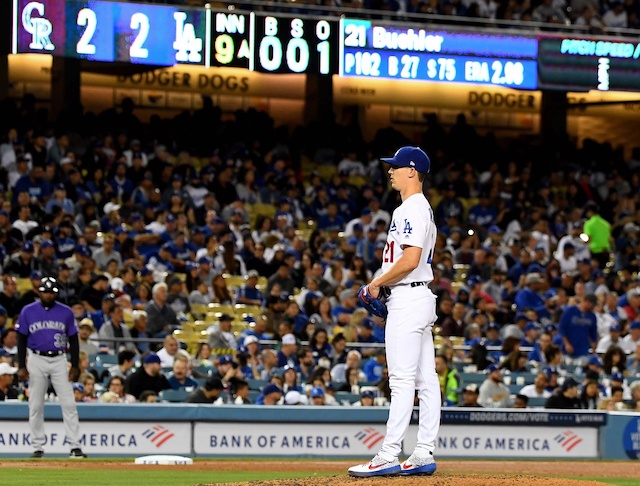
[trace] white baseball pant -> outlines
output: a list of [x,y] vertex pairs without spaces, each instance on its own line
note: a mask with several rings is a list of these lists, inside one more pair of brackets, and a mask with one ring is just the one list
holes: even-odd
[[425,286],[415,287],[403,286],[394,288],[387,302],[388,314],[385,332],[385,341],[391,399],[385,439],[381,448],[381,454],[388,459],[399,456],[402,451],[402,442],[406,435],[412,414],[416,388],[419,396],[419,427],[415,452],[424,458],[435,449],[440,420],[441,398],[440,386],[435,369],[435,353],[432,330],[436,317],[436,296]]
[[29,374],[29,422],[32,434],[31,444],[35,450],[44,450],[45,441],[44,412],[44,399],[49,383],[49,378],[58,397],[62,412],[66,438],[71,449],[80,448],[80,438],[79,419],[71,383],[69,382],[66,356],[63,354],[56,357],[46,357],[29,352],[27,367]]

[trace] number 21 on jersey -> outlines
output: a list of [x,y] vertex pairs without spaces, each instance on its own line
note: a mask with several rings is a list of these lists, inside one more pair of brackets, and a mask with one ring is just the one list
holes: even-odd
[[383,257],[383,261],[386,263],[393,263],[394,261],[394,251],[395,241],[386,242],[386,244],[384,250]]

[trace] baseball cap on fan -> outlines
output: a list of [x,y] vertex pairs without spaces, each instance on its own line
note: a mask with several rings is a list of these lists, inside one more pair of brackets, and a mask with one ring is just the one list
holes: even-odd
[[388,163],[393,166],[400,167],[411,167],[424,174],[429,173],[430,169],[430,159],[424,151],[418,147],[406,146],[397,150],[393,157],[381,158],[381,160]]

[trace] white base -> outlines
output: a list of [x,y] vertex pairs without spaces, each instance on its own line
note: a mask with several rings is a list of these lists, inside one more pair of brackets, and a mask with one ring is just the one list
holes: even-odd
[[135,459],[135,464],[145,464],[168,465],[192,465],[194,460],[188,457],[173,455],[147,455]]

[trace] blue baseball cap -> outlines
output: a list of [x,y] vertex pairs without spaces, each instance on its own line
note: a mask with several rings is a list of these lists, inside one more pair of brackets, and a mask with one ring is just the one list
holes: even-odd
[[40,247],[42,249],[50,247],[54,247],[54,246],[53,242],[49,239],[46,239],[41,242]]
[[32,271],[29,278],[32,280],[39,280],[43,278],[43,276],[42,272],[38,270],[33,270],[35,271]]
[[499,327],[497,323],[495,322],[489,322],[486,327],[486,331],[493,330],[499,330]]
[[612,381],[624,382],[624,378],[622,373],[618,371],[612,373],[610,379]]
[[84,256],[90,256],[91,252],[88,246],[83,244],[77,246],[75,250],[79,255]]
[[588,364],[591,365],[595,365],[601,367],[603,367],[603,362],[601,358],[597,355],[591,355],[588,360]]
[[27,241],[21,246],[22,251],[30,253],[33,253],[34,251],[34,246],[32,241]]
[[615,323],[611,325],[610,324],[609,331],[612,332],[621,332],[621,328],[619,324]]
[[211,264],[212,262],[211,258],[210,257],[205,255],[206,256],[201,256],[197,261],[198,264]]
[[155,353],[151,353],[144,357],[143,363],[146,364],[155,363],[160,364],[161,360],[159,356]]
[[220,365],[229,364],[233,363],[233,359],[229,356],[228,355],[224,355],[219,358],[218,363]]
[[482,278],[477,275],[473,275],[468,278],[466,283],[468,287],[473,288],[478,284],[482,283]]
[[278,386],[274,383],[269,383],[264,387],[263,391],[263,395],[266,396],[272,393],[283,393],[283,390]]
[[145,276],[149,275],[153,273],[153,271],[149,266],[145,265],[140,271],[140,274],[141,276]]
[[496,225],[491,225],[488,229],[489,233],[497,234],[501,234],[502,232],[502,230]]
[[430,159],[424,151],[418,147],[406,146],[397,150],[393,157],[380,158],[381,160],[388,163],[393,166],[402,167],[411,167],[415,169],[419,172],[425,174],[430,172]]
[[528,320],[528,318],[525,313],[519,313],[515,315],[514,322],[516,322],[520,320]]
[[489,374],[495,371],[499,371],[499,368],[497,364],[496,364],[493,363],[488,366],[487,366],[486,370],[485,370],[487,374]]
[[325,392],[324,391],[321,387],[317,386],[313,387],[310,393],[310,397],[313,398],[319,397],[323,397],[325,396]]
[[633,330],[640,329],[640,321],[632,321],[629,327],[630,330]]
[[363,390],[361,393],[361,398],[375,398],[375,395],[373,391],[371,390]]
[[556,324],[550,323],[551,324],[547,324],[544,329],[548,333],[552,333],[558,331],[558,327]]
[[72,389],[75,391],[79,391],[83,393],[84,393],[84,386],[82,383],[78,382],[74,382],[72,385]]
[[540,329],[538,325],[534,322],[532,321],[528,321],[524,329],[525,332],[532,330],[538,330]]

